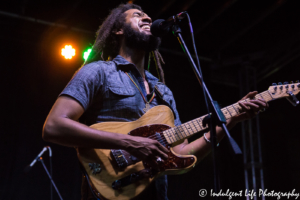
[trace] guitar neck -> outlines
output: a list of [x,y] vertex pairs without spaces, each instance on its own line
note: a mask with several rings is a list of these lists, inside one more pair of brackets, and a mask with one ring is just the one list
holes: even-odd
[[[169,144],[177,143],[185,139],[190,137],[195,134],[206,129],[208,129],[208,126],[203,126],[202,122],[203,120],[207,115],[203,116],[195,119],[185,123],[173,128],[167,130],[163,132],[164,135]],[[241,109],[242,109],[238,102],[236,103],[231,105],[221,109],[221,110],[224,115],[226,119],[226,120],[231,118],[239,114]],[[274,99],[268,90],[258,94],[253,98],[255,99],[259,99],[259,98],[263,99],[267,102],[271,101]],[[242,101],[240,102],[246,102],[250,100],[251,99],[246,99]]]

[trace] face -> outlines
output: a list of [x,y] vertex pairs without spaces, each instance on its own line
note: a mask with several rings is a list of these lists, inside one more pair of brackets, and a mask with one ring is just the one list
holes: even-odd
[[150,17],[146,14],[139,10],[135,9],[130,9],[125,12],[126,15],[124,24],[123,29],[125,40],[126,45],[129,47],[146,51],[148,52],[157,49],[161,42],[160,38],[156,37],[153,36],[150,31],[150,27],[152,23],[152,21]]
[[150,17],[145,13],[139,10],[135,9],[130,9],[125,12],[126,15],[125,22],[128,26],[130,23],[130,27],[134,30],[138,32],[143,33],[147,35],[151,35],[150,28],[152,21]]

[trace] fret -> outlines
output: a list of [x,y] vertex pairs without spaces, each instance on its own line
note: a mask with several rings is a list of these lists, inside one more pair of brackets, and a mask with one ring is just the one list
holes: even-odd
[[182,124],[179,126],[180,130],[180,135],[182,136],[181,140],[182,139],[186,137],[183,135],[184,132],[185,136],[187,131],[185,130],[186,126],[185,124],[187,123],[183,124]]
[[[191,135],[197,131],[193,130],[197,128],[195,128],[195,127],[192,123],[192,121],[190,121],[187,123],[189,127],[189,130],[191,130],[192,134],[188,134]],[[194,129],[193,129],[193,128],[194,128]]]
[[203,128],[201,124],[202,123],[201,119],[200,119],[201,123],[199,123],[198,119],[200,118],[197,119],[195,119],[198,124],[199,124],[200,130],[204,129]]
[[234,104],[232,104],[233,109],[236,111],[236,114],[239,114],[238,110],[236,110],[236,107],[235,109]]
[[178,127],[174,127],[173,131],[175,131],[173,133],[175,138],[175,142],[176,141],[180,140],[178,133],[178,129],[179,131]]
[[189,135],[191,135],[189,128],[186,126],[188,123],[184,123],[185,128],[186,128]]
[[274,100],[273,96],[270,94],[269,90],[267,90],[267,91],[270,96],[272,100]]
[[183,134],[181,133],[184,132],[184,128],[182,123],[181,125],[177,127],[179,131],[179,135],[178,135],[181,141],[182,138],[184,138]]
[[171,133],[171,129],[167,130],[166,132],[169,138],[172,142],[175,142],[173,135]]
[[174,127],[173,129],[172,127],[173,138],[174,136],[174,141],[175,143],[178,139],[177,138],[177,133],[176,128],[178,127]]
[[[230,116],[228,116],[228,112],[226,108],[221,109],[222,112],[223,112],[224,115],[224,114],[226,119],[229,119],[230,118]],[[229,115],[230,115],[230,114]]]
[[[184,129],[183,131],[184,133],[187,138],[187,136],[186,131]],[[181,124],[184,125],[186,128],[186,125],[185,124]],[[188,135],[190,135],[189,132]]]
[[195,128],[196,131],[194,132],[199,132],[198,128],[197,130],[197,125],[193,122],[196,120],[192,120],[191,122]]
[[231,118],[232,116],[232,115],[227,106],[226,108],[228,111],[230,115]]
[[179,133],[180,133],[179,137],[180,135],[180,140],[184,138],[185,138],[183,134],[185,131],[182,123],[178,128],[179,128]]
[[242,108],[238,103],[235,103],[236,107],[238,107],[239,112]]
[[264,99],[262,95],[261,94],[260,92],[259,95],[260,95],[262,99]]

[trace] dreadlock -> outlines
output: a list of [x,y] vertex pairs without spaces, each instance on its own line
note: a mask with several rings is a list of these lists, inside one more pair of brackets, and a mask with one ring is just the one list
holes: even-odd
[[[120,44],[116,34],[116,32],[123,28],[123,24],[125,23],[125,19],[126,15],[124,14],[127,10],[132,9],[137,9],[143,11],[140,6],[135,4],[131,4],[127,3],[128,4],[120,4],[117,8],[113,9],[96,32],[96,39],[91,52],[84,64],[84,65],[95,61],[102,60],[108,60],[109,58],[113,58],[117,56],[120,48]],[[156,68],[159,72],[158,73],[159,79],[165,84],[164,74],[161,63],[165,64],[161,55],[157,50],[150,52],[149,57],[153,56],[155,62]]]
[[[149,62],[150,63],[151,56],[152,58],[153,56],[155,63],[158,76],[159,79],[165,84],[164,72],[162,68],[161,64],[165,64],[165,63],[161,55],[158,50],[155,50],[149,53]],[[149,63],[148,65],[148,72],[149,70],[150,65]]]

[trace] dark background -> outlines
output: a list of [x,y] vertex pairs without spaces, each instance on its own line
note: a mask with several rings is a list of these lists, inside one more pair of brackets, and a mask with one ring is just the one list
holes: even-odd
[[[51,145],[53,152],[53,177],[64,199],[80,199],[81,175],[74,149],[44,142],[41,137],[43,124],[54,102],[74,73],[83,63],[82,55],[84,50],[92,45],[94,40],[94,33],[112,8],[125,1],[59,0],[13,0],[9,1],[1,1],[0,11],[1,99],[0,137],[1,145],[0,199],[6,200],[15,199],[50,199],[50,182],[40,163],[37,163],[29,173],[25,174],[23,170],[46,145]],[[274,82],[294,81],[299,79],[300,50],[300,12],[295,0],[267,0],[261,1],[221,0],[217,1],[205,0],[200,1],[192,0],[181,1],[177,0],[157,0],[147,1],[137,0],[133,2],[140,5],[153,20],[160,18],[164,19],[185,10],[189,13],[193,24],[196,42],[204,76],[213,98],[223,107],[237,101],[248,92],[239,90],[239,71],[247,65],[256,72],[257,91],[264,92]],[[260,116],[264,177],[266,189],[284,192],[300,189],[300,162],[299,153],[298,115],[300,107],[294,107],[285,100],[270,102],[270,108]],[[163,39],[160,51],[166,63],[164,67],[166,83],[173,91],[182,123],[206,114],[202,93],[186,57],[182,53],[176,38],[171,33]],[[183,175],[169,177],[169,199],[201,199],[197,193],[203,188],[209,190],[213,188],[213,174],[211,156],[208,156],[190,172]],[[241,157],[234,157],[229,149],[227,141],[223,140],[219,148],[220,174],[222,188],[234,191],[244,190],[245,186],[243,170],[243,161]],[[71,44],[76,50],[76,56],[71,60],[66,60],[59,54],[65,44]],[[182,20],[181,27],[188,46],[192,49],[187,20]],[[239,124],[230,132],[242,148],[241,128]],[[46,165],[49,166],[47,152],[44,156]],[[56,192],[53,199],[58,199]],[[66,27],[58,27],[59,23]],[[154,66],[151,70],[155,72]]]

